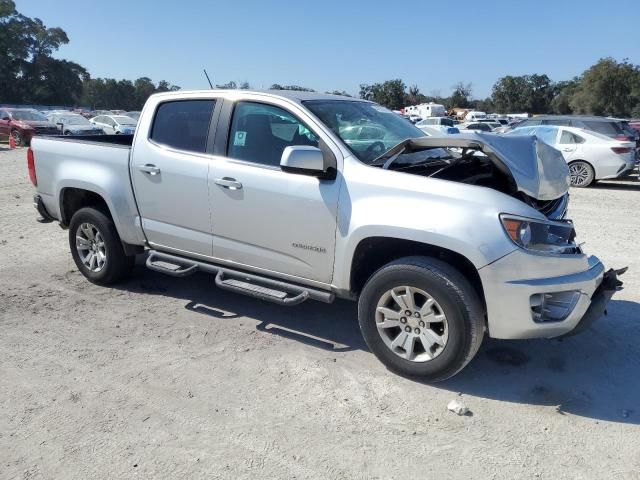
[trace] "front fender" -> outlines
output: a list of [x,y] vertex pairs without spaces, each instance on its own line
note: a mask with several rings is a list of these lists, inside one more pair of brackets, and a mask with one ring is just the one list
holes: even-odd
[[340,195],[336,239],[336,258],[333,283],[339,290],[350,290],[351,267],[355,251],[360,242],[369,237],[383,237],[413,241],[450,250],[467,258],[478,270],[517,249],[515,245],[506,235],[499,219],[500,213],[509,213],[534,218],[545,218],[542,214],[517,199],[492,189],[364,166],[351,157],[350,162],[345,161],[345,183]]

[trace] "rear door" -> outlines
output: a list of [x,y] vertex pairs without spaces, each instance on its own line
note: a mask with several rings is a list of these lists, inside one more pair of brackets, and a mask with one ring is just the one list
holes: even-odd
[[297,145],[318,146],[321,136],[311,118],[302,110],[288,105],[276,98],[267,102],[241,101],[225,106],[216,138],[216,154],[209,173],[211,210],[213,219],[213,255],[219,260],[262,272],[326,283],[332,282],[337,210],[340,178],[325,181],[313,176],[283,172],[279,164],[284,147]]
[[144,108],[152,108],[155,113],[142,119],[138,135],[148,132],[148,138],[135,138],[131,163],[131,176],[144,232],[150,245],[156,248],[168,250],[178,253],[212,256],[211,220],[208,187],[208,175],[211,161],[209,136],[213,131],[210,126],[218,111],[215,106],[220,104],[216,98],[194,98],[166,101]]
[[566,129],[561,128],[559,134],[557,147],[561,152],[563,156],[568,163],[581,157],[582,149],[582,145],[585,141],[584,138]]

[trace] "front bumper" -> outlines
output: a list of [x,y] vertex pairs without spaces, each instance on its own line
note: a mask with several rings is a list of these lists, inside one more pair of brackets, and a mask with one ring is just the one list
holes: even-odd
[[[580,254],[551,256],[531,254],[521,250],[517,250],[484,267],[479,270],[485,294],[489,335],[494,338],[507,339],[548,338],[566,335],[578,328],[582,331],[603,313],[610,298],[621,285],[617,278],[619,272],[611,271],[605,273],[603,265],[597,257]],[[533,299],[547,296],[564,298],[568,292],[573,299],[567,307],[567,314],[558,319],[546,319],[540,320],[539,315],[534,312]]]

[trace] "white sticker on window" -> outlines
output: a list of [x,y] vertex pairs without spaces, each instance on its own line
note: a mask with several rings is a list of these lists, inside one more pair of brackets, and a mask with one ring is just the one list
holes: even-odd
[[246,138],[246,132],[244,131],[236,131],[234,138],[234,146],[245,146]]

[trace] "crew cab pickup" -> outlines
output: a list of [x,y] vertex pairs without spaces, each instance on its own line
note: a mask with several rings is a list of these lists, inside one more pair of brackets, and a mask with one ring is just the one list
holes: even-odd
[[[314,93],[212,90],[156,94],[146,102],[134,135],[35,137],[28,153],[29,174],[37,190],[34,202],[42,221],[55,221],[68,230],[72,256],[81,273],[92,283],[109,284],[123,279],[132,269],[136,254],[146,254],[146,267],[178,278],[199,271],[213,273],[217,287],[284,305],[294,305],[309,299],[331,303],[336,297],[358,300],[358,322],[370,350],[392,371],[438,381],[455,375],[475,356],[485,334],[502,339],[562,336],[584,329],[603,312],[614,291],[620,288],[619,271],[606,270],[597,257],[586,255],[575,241],[574,225],[565,218],[568,200],[568,170],[561,153],[534,137],[504,137],[485,133],[429,137],[393,112],[369,101]],[[356,128],[371,135],[352,135]]]

